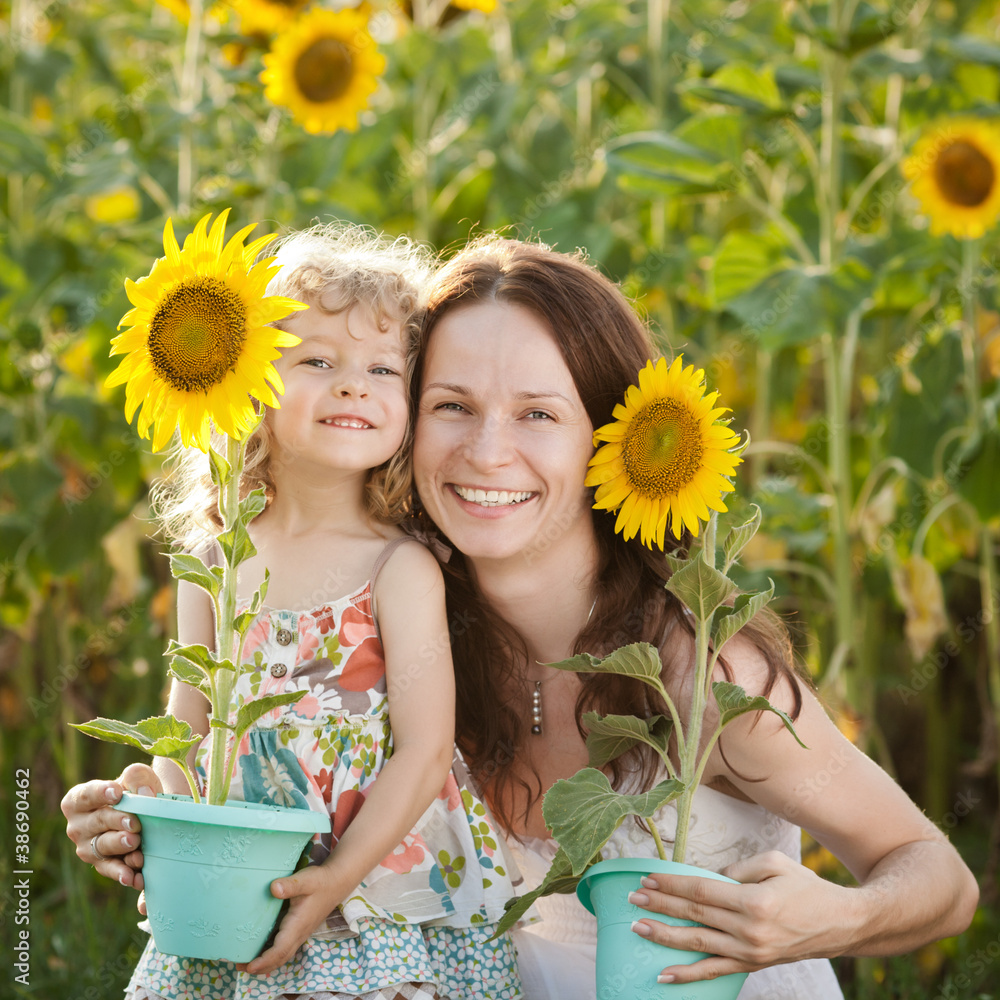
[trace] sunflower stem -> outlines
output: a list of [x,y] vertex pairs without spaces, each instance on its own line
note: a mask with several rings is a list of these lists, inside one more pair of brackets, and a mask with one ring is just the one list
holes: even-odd
[[961,338],[964,366],[964,381],[968,412],[967,425],[972,434],[976,433],[981,421],[980,406],[979,375],[980,364],[976,320],[976,308],[978,297],[977,277],[975,273],[979,257],[980,239],[967,239],[962,241],[962,258],[959,290],[962,304],[962,334]]
[[178,213],[183,216],[191,210],[194,180],[194,112],[200,97],[200,84],[199,61],[203,24],[203,0],[189,0],[189,17],[185,42],[178,108],[181,119],[178,150],[178,174],[177,195]]
[[[989,612],[985,622],[988,684],[995,729],[1000,733],[1000,623],[996,609],[998,599],[996,565],[994,550],[994,541],[989,527],[984,524],[981,528],[980,555],[980,572],[981,606],[983,610]],[[997,779],[1000,784],[1000,757],[997,758]]]
[[[431,222],[431,157],[430,138],[432,113],[430,106],[430,67],[424,62],[417,71],[414,88],[413,147],[410,160],[410,172],[413,179],[414,235],[418,240],[425,241],[430,238]],[[435,15],[430,0],[414,0],[412,6],[414,26],[422,31],[430,44]]]
[[[234,655],[237,636],[235,621],[237,567],[227,555],[223,568],[223,580],[219,598],[220,613],[217,618],[215,644],[217,656],[223,659]],[[223,515],[223,532],[231,531],[239,519],[239,487],[245,456],[245,441],[227,436],[227,459],[229,470],[220,487],[220,508]],[[228,784],[229,758],[236,748],[230,748],[230,730],[222,725],[210,728],[211,748],[207,795],[209,804],[224,804]],[[215,671],[212,702],[212,719],[229,724],[237,671],[221,668]]]
[[[685,789],[679,796],[677,810],[677,827],[672,858],[675,862],[684,862],[694,794],[697,788],[699,769],[699,749],[708,694],[709,641],[714,614],[714,610],[705,618],[698,617],[696,609],[691,609],[695,616],[695,674],[690,715],[683,745],[679,748],[680,768],[680,779]],[[712,511],[703,536],[700,557],[711,567],[715,567],[715,550],[718,512]]]

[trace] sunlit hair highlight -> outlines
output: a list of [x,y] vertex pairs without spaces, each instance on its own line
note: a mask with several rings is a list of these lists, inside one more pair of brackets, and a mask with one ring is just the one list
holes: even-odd
[[[405,237],[390,239],[369,228],[337,222],[291,233],[266,247],[261,256],[275,257],[280,269],[268,284],[266,294],[291,297],[333,316],[359,307],[368,311],[380,332],[388,332],[396,323],[401,326],[404,351],[404,382],[408,393],[413,379],[419,342],[421,298],[431,272],[429,251]],[[206,454],[174,444],[162,478],[152,487],[153,508],[165,536],[184,549],[196,550],[204,546],[222,528],[217,506],[218,492],[211,478]],[[365,504],[368,515],[382,523],[400,523],[409,512],[412,489],[412,418],[399,449],[389,460],[370,471],[366,483]],[[240,497],[262,487],[269,502],[275,494],[273,437],[266,418],[248,441],[244,471],[240,483]],[[225,438],[213,433],[213,447],[225,454]],[[275,325],[294,333],[294,321],[283,320]]]

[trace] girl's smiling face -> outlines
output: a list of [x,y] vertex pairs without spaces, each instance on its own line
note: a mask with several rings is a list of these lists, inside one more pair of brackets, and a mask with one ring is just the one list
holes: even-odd
[[287,329],[301,338],[301,343],[285,349],[275,365],[285,385],[280,408],[268,411],[267,420],[282,462],[294,461],[346,471],[361,471],[375,468],[388,460],[399,449],[405,437],[408,415],[403,336],[399,323],[381,331],[367,308],[356,305],[340,313],[329,313],[313,306],[288,320]]
[[490,301],[461,306],[449,311],[435,326],[426,348],[414,448],[415,485],[428,514],[459,550],[473,561],[518,558],[529,562],[579,544],[579,532],[592,532],[589,499],[583,485],[588,461],[593,454],[592,425],[554,337],[535,313],[520,305]]

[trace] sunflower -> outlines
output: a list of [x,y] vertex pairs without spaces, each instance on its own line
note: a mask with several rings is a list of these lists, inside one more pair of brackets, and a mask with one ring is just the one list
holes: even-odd
[[978,238],[993,225],[1000,214],[1000,130],[994,123],[971,119],[958,119],[929,130],[917,143],[903,167],[904,175],[913,182],[912,190],[930,220],[932,233],[936,235],[947,232],[960,239]]
[[378,51],[368,31],[366,14],[357,10],[334,11],[315,9],[304,15],[275,40],[271,52],[264,56],[265,69],[261,74],[266,98],[275,104],[287,107],[309,133],[333,132],[340,128],[352,131],[358,127],[358,113],[367,106],[367,99],[377,86],[376,76],[385,69],[385,58]]
[[240,20],[240,32],[246,35],[272,35],[287,29],[299,14],[311,4],[310,0],[242,0],[233,0],[232,8]]
[[642,544],[663,548],[667,522],[678,539],[684,526],[697,537],[701,520],[709,520],[709,509],[726,512],[721,495],[734,489],[728,478],[743,459],[729,450],[739,443],[738,436],[718,419],[729,410],[712,407],[719,393],[705,394],[704,371],[682,366],[681,355],[669,366],[664,358],[649,362],[639,374],[638,385],[628,387],[624,404],[615,405],[613,422],[598,428],[594,434],[595,447],[604,442],[590,461],[585,485],[596,487],[594,508],[619,511],[615,528],[628,540],[641,531]]
[[130,420],[139,406],[138,434],[146,438],[154,424],[153,451],[161,450],[178,427],[184,444],[208,451],[211,423],[230,437],[241,437],[256,417],[252,396],[273,408],[279,405],[274,392],[283,393],[283,385],[272,363],[282,348],[298,343],[300,339],[269,324],[308,306],[291,299],[264,295],[266,284],[275,271],[271,258],[252,264],[258,253],[274,236],[264,236],[245,246],[243,241],[255,225],[246,226],[223,245],[228,208],[208,227],[210,214],[203,217],[179,249],[169,217],[164,230],[165,257],[157,259],[148,275],[135,282],[126,279],[127,296],[133,305],[118,325],[130,327],[112,340],[111,355],[126,355],[106,381],[108,388],[126,383],[126,417]]
[[454,7],[465,10],[479,10],[488,13],[492,12],[497,7],[497,0],[451,0]]

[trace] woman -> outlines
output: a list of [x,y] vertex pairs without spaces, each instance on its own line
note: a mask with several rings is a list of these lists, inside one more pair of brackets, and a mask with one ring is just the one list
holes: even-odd
[[[666,686],[684,710],[690,685],[692,641],[679,605],[663,587],[664,563],[634,540],[627,544],[613,532],[614,518],[591,509],[592,493],[582,488],[595,427],[603,425],[653,350],[647,334],[616,287],[576,258],[514,241],[489,239],[466,249],[442,269],[430,290],[420,369],[415,464],[422,519],[432,521],[455,551],[446,567],[458,688],[457,740],[519,857],[529,885],[538,882],[553,851],[540,811],[544,790],[588,763],[579,721],[583,711],[654,713],[643,686],[626,680],[570,674],[543,666],[581,650],[601,655],[624,643],[645,640],[660,646]],[[952,847],[886,774],[844,739],[792,668],[786,640],[774,620],[761,615],[725,649],[729,677],[795,716],[804,752],[770,716],[745,717],[728,727],[724,748],[715,748],[697,796],[689,843],[692,862],[723,870],[742,885],[656,875],[633,901],[647,910],[700,920],[706,927],[672,927],[653,921],[637,921],[636,932],[656,942],[720,956],[663,971],[664,981],[684,982],[750,970],[741,998],[795,996],[832,1000],[841,994],[824,956],[900,953],[967,928],[979,897],[975,880]],[[548,998],[594,996],[593,921],[572,897],[549,897],[537,905],[544,921],[517,933],[527,995]],[[115,784],[91,782],[69,791],[63,806],[78,854],[105,874],[141,888],[136,832],[121,833],[122,815],[102,807],[121,793]],[[860,886],[845,889],[823,880],[798,863],[798,830],[792,819],[847,864]],[[611,769],[613,782],[648,786],[657,779],[655,762],[637,751]],[[628,826],[611,840],[610,853],[653,853]],[[145,767],[134,764],[121,779],[129,788],[151,780]],[[665,839],[672,839],[677,813],[669,805],[657,820]],[[824,772],[824,793],[810,794]]]

